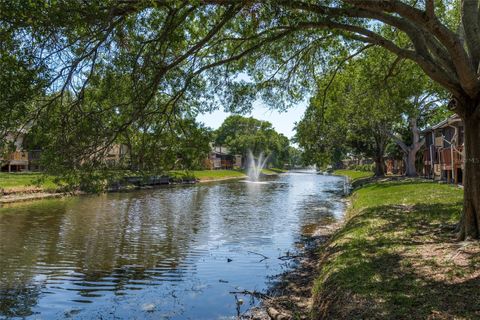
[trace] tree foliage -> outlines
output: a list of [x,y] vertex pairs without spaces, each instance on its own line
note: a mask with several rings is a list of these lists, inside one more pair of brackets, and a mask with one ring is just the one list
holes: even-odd
[[[418,126],[425,126],[441,104],[446,102],[445,93],[421,72],[416,65],[375,48],[368,48],[365,52],[348,62],[343,68],[321,78],[317,94],[312,100],[304,118],[297,126],[297,139],[312,157],[312,161],[319,165],[336,164],[349,155],[372,158],[377,162],[380,166],[392,137],[407,155],[413,141],[412,132],[416,140],[414,156],[420,147]],[[379,175],[383,174],[382,168],[377,168]],[[390,148],[390,154],[396,152]],[[414,130],[410,127],[415,123]]]
[[246,159],[249,149],[255,157],[262,153],[269,158],[269,163],[281,167],[290,162],[290,153],[291,151],[288,138],[274,130],[271,123],[267,121],[263,121],[250,117],[245,117],[238,115],[232,115],[225,119],[225,120],[215,133],[216,138],[214,142],[218,145],[223,145],[229,147],[230,152],[240,154]]

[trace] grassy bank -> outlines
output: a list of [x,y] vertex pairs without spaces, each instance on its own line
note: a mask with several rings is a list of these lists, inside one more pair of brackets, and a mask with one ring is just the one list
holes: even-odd
[[262,169],[261,173],[267,175],[274,175],[284,173],[288,172],[287,171],[287,170],[276,168],[264,168],[266,169]]
[[[31,191],[36,189],[40,189],[44,191],[55,191],[59,186],[54,181],[54,177],[42,175],[41,173],[0,173],[0,189],[9,192],[16,192]],[[207,181],[242,178],[246,177],[245,171],[239,170],[198,170],[192,171],[175,170],[165,174],[178,181],[190,179],[197,179],[201,181]],[[126,171],[115,171],[115,174],[111,176],[118,180],[120,178],[139,175],[139,173],[125,170]],[[261,170],[263,174],[272,175],[286,172],[285,170],[274,168]],[[142,173],[143,176],[148,176],[148,173]]]
[[0,172],[0,188],[7,192],[16,191],[23,191],[35,189],[39,188],[45,190],[54,190],[58,188],[58,185],[54,181],[54,177],[49,176],[45,176],[39,173],[8,173]]
[[[169,173],[175,176],[181,177],[182,175],[188,177],[193,177],[201,181],[205,181],[227,179],[231,179],[242,178],[246,177],[245,171],[240,170],[197,170],[193,171],[173,171]],[[269,175],[274,175],[287,172],[286,170],[275,168],[271,168],[267,169],[262,169],[262,174]]]
[[[40,189],[46,191],[54,191],[60,186],[54,182],[54,177],[37,173],[2,173],[0,175],[0,188],[7,192],[19,192]],[[241,170],[209,170],[187,171],[182,171],[181,170],[168,172],[167,174],[175,179],[190,179],[195,178],[201,181],[234,178],[241,178],[246,176]],[[127,171],[118,171],[117,178],[120,178],[126,176],[135,176],[140,173]]]
[[451,226],[458,221],[461,210],[462,190],[452,186],[418,180],[400,180],[371,183],[356,190],[351,197],[352,203],[345,226],[339,230],[326,247],[322,249],[321,268],[314,284],[314,313],[316,318],[337,319],[466,319],[480,318],[480,246],[478,242],[456,243]]
[[177,177],[182,177],[182,176],[195,178],[201,181],[207,181],[214,180],[227,179],[242,178],[246,176],[244,172],[240,170],[197,170],[193,171],[172,171],[168,174]]
[[341,175],[349,177],[352,183],[353,182],[360,179],[372,177],[373,176],[373,172],[364,171],[346,170],[335,170],[334,173],[336,175]]

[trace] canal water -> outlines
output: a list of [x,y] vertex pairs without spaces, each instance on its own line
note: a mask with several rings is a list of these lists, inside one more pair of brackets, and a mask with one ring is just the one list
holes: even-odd
[[[342,218],[344,182],[343,178],[305,173],[290,173],[259,183],[248,183],[239,181],[170,187],[124,193],[115,193],[42,201],[0,208],[0,319],[20,318],[45,319],[234,319],[238,311],[245,312],[255,301],[232,292],[247,290],[264,292],[275,283],[275,276],[291,268],[291,263],[278,258],[295,252],[301,244],[302,237],[309,234],[316,226],[330,223]],[[240,306],[236,298],[245,300]]]

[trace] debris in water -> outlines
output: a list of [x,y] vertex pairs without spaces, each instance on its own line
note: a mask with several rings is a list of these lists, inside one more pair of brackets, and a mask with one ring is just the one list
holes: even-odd
[[151,303],[146,303],[142,305],[142,310],[148,312],[153,312],[155,309],[155,304]]

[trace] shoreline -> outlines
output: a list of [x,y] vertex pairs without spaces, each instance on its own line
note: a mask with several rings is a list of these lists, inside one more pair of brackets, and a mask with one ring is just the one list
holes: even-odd
[[[37,187],[20,187],[19,191],[7,189],[3,191],[3,195],[0,196],[0,206],[10,204],[28,202],[32,202],[40,200],[55,199],[81,195],[86,193],[80,191],[70,192],[50,192]],[[210,183],[234,180],[241,180],[246,178],[249,176],[245,175],[243,176],[234,176],[211,179],[197,179],[194,182],[187,180],[180,182],[175,182],[166,184],[150,185],[140,185],[136,186],[132,185],[115,189],[110,189],[103,192],[103,193],[126,192],[159,188],[163,186],[182,185],[189,185]],[[268,174],[261,174],[265,176],[277,176],[285,173],[270,173]]]
[[33,201],[49,199],[60,198],[70,196],[68,193],[59,193],[39,192],[34,193],[14,193],[0,197],[0,207],[5,204],[11,204],[16,203]]
[[[443,288],[448,286],[466,296],[480,297],[480,293],[476,290],[480,273],[474,266],[480,258],[480,244],[476,242],[456,242],[453,230],[458,218],[455,214],[461,196],[457,187],[434,183],[428,180],[397,177],[378,179],[371,177],[351,177],[345,174],[335,174],[346,177],[352,192],[344,198],[346,204],[343,219],[334,224],[317,228],[313,235],[302,241],[306,248],[296,256],[297,266],[278,277],[280,285],[276,285],[264,295],[259,297],[260,305],[251,309],[242,319],[349,319],[358,317],[372,319],[400,319],[408,313],[415,319],[445,319],[462,318],[464,314],[480,316],[480,311],[464,304],[462,300],[455,299],[450,303],[451,296]],[[434,290],[441,299],[430,299],[421,292]],[[422,226],[418,229],[404,228],[409,225]],[[410,300],[406,301],[404,297],[410,294]],[[384,279],[378,283],[377,278]]]
[[[351,192],[344,197],[345,205],[343,218],[332,225],[321,226],[309,237],[302,241],[305,246],[296,257],[297,266],[279,276],[279,284],[270,289],[267,295],[260,297],[260,305],[251,309],[242,319],[266,320],[271,319],[351,319],[360,314],[364,318],[377,318],[378,314],[386,313],[384,319],[398,319],[411,306],[411,302],[404,302],[404,296],[413,290],[418,294],[411,299],[421,306],[425,301],[421,289],[416,287],[421,281],[415,280],[419,271],[439,282],[438,270],[432,269],[429,260],[436,260],[437,267],[443,269],[444,279],[449,285],[457,287],[468,295],[475,296],[470,286],[458,285],[463,281],[473,281],[480,273],[472,269],[476,262],[476,256],[480,257],[480,243],[456,243],[450,223],[452,206],[445,206],[447,196],[455,199],[456,187],[433,183],[427,180],[396,177],[377,179],[373,177],[352,177],[345,174],[334,174],[347,179]],[[463,313],[457,302],[451,302],[444,296],[443,311],[431,313],[430,308],[437,306],[435,300],[427,301],[430,306],[421,310],[409,309],[414,318],[449,319]],[[406,251],[410,252],[403,257],[405,266],[412,266],[412,270],[397,270],[398,266],[395,259],[377,265],[375,261],[384,257],[385,235],[378,229],[380,222],[389,226],[385,229],[391,242],[392,257],[400,256]],[[427,235],[422,231],[416,232],[401,228],[411,220],[425,228],[430,224],[429,236],[431,240],[419,254],[417,244]],[[421,197],[413,195],[410,189],[418,191],[418,186],[431,189],[436,195],[429,203],[430,209],[426,210]],[[375,301],[361,295],[372,285],[379,298]],[[387,289],[383,283],[370,284],[369,280],[382,273]],[[396,283],[398,277],[414,279],[411,283],[403,283],[399,289]],[[385,300],[382,295],[398,295],[398,301],[390,302]],[[402,202],[387,198],[396,192],[391,188],[396,188],[397,197],[401,197]],[[362,239],[357,239],[359,232],[373,232]],[[444,214],[443,221],[438,222],[438,210]],[[452,273],[452,262],[459,274]],[[469,310],[468,312],[480,315],[479,311]],[[404,213],[417,212],[418,216]],[[409,201],[417,204],[409,204],[402,201]],[[397,242],[401,242],[403,247],[398,247]],[[392,220],[392,211],[396,217]],[[403,236],[398,230],[403,230]],[[417,239],[412,243],[412,237]],[[441,254],[431,254],[437,251]]]
[[226,177],[222,178],[208,179],[200,179],[196,182],[199,183],[217,182],[232,180],[240,180],[244,179],[248,177],[247,175],[243,176],[240,177],[238,176]]
[[298,319],[305,320],[310,319],[314,298],[312,291],[314,287],[320,260],[319,259],[318,252],[325,249],[334,235],[344,226],[345,218],[339,221],[328,225],[320,226],[310,235],[306,236],[301,242],[304,246],[290,259],[295,262],[296,266],[278,276],[277,284],[264,295],[259,295],[260,301],[260,305],[251,309],[243,316],[239,319],[248,320],[279,320]]
[[[278,320],[299,319],[304,320],[311,319],[311,315],[314,301],[314,296],[313,291],[321,262],[321,252],[326,250],[336,233],[344,227],[347,220],[347,213],[350,209],[352,203],[349,199],[351,194],[349,193],[344,195],[341,201],[345,203],[344,213],[342,218],[338,221],[325,225],[318,225],[314,231],[308,235],[304,235],[301,242],[303,246],[292,258],[296,265],[290,270],[278,275],[278,282],[274,287],[269,289],[266,295],[260,295],[260,305],[249,310],[241,319],[246,320],[272,320],[270,319]],[[348,180],[351,188],[351,179]],[[340,177],[344,175],[336,175]]]

